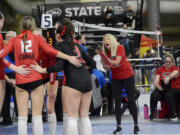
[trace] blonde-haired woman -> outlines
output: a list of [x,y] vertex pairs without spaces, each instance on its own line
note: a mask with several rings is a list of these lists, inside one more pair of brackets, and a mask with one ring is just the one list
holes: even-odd
[[[137,107],[135,101],[135,95],[134,97],[135,91],[135,87],[134,78],[133,74],[134,74],[129,62],[127,60],[124,48],[123,46],[119,44],[114,36],[110,34],[105,34],[103,40],[103,51],[108,58],[109,58],[112,65],[121,65],[116,68],[112,68],[112,84],[111,88],[112,90],[112,94],[115,100],[115,112],[117,124],[117,129],[113,131],[113,134],[115,134],[119,132],[122,132],[121,123],[121,103],[122,99],[121,94],[123,88],[125,88],[128,96],[128,104],[131,115],[132,114],[134,122],[134,133],[136,134],[139,132],[138,121]],[[105,65],[104,64],[103,59],[102,62],[104,66],[106,69],[108,68],[110,68]]]
[[67,55],[50,47],[42,37],[32,34],[31,31],[36,27],[35,20],[30,16],[25,16],[24,18],[23,16],[21,23],[21,27],[22,31],[21,34],[14,38],[10,40],[2,50],[0,54],[0,58],[2,58],[12,51],[14,51],[15,59],[15,65],[19,66],[20,65],[25,65],[26,68],[29,68],[29,74],[25,76],[20,75],[16,73],[16,95],[18,111],[18,135],[27,135],[27,120],[28,112],[29,94],[30,92],[32,107],[32,131],[33,135],[43,135],[43,134],[42,111],[44,98],[44,88],[43,83],[44,83],[42,75],[39,73],[30,69],[30,65],[35,63],[33,62],[35,61],[39,63],[40,61],[40,50],[52,56],[62,58],[68,60],[69,62],[74,64],[78,66],[82,66],[79,62],[75,57]]
[[177,120],[176,108],[175,101],[175,97],[173,91],[172,92],[171,88],[177,88],[179,84],[179,82],[176,78],[178,77],[179,73],[179,67],[175,66],[175,61],[172,55],[170,54],[166,54],[164,60],[164,65],[159,67],[156,72],[155,74],[154,81],[155,90],[151,93],[150,102],[150,110],[151,108],[150,120],[153,120],[154,116],[154,114],[153,114],[159,100],[165,100],[170,107],[172,113],[170,119],[173,120]]

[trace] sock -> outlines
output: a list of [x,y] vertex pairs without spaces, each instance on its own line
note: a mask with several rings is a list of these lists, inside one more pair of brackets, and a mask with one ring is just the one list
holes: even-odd
[[79,123],[78,122],[79,127],[78,125],[79,135],[92,135],[92,128],[91,123],[89,117],[80,117],[78,121]]
[[35,135],[43,135],[43,128],[42,115],[38,116],[33,116],[32,119],[32,134]]
[[56,133],[56,126],[57,122],[55,113],[51,113],[53,114],[48,114],[48,123],[50,134],[51,135],[55,135]]
[[[64,128],[66,134],[63,135],[78,135],[77,122],[77,118],[73,117],[67,117],[67,127],[65,127],[65,130]],[[85,134],[84,133],[84,135],[85,135]]]
[[27,117],[18,117],[18,135],[27,135]]
[[67,134],[65,129],[67,128],[67,113],[63,113],[63,121],[64,131],[64,135],[68,135]]

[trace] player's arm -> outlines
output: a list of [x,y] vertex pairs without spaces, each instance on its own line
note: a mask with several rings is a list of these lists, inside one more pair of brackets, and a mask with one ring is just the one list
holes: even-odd
[[14,46],[14,38],[13,38],[9,41],[8,42],[4,48],[0,50],[0,59],[1,59],[11,52],[13,50]]
[[70,56],[65,54],[60,51],[58,51],[53,48],[49,46],[49,43],[48,45],[44,39],[40,37],[39,42],[40,48],[45,52],[53,56],[64,59],[68,61],[74,65],[78,67],[82,66],[81,65],[81,64],[78,59],[77,60],[75,56]]

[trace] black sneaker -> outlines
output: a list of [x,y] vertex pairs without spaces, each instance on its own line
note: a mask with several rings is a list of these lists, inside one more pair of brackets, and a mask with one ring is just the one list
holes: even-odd
[[171,121],[177,121],[178,119],[177,115],[175,114],[177,113],[172,113],[171,117],[170,118]]
[[152,121],[154,119],[154,115],[152,114],[150,114],[149,119]]
[[138,134],[140,131],[139,127],[140,126],[136,125],[134,127],[134,134]]
[[122,133],[122,128],[119,126],[117,126],[117,129],[113,131],[113,134],[118,134]]

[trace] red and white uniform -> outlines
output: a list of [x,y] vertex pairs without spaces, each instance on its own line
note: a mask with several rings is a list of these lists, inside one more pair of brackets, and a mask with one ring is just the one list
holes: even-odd
[[[43,68],[47,67],[52,66],[56,63],[56,57],[55,57],[48,55],[42,51],[40,51],[40,64]],[[56,79],[57,73],[49,73],[51,74],[45,73],[47,74],[42,74],[44,80],[45,79],[49,78],[49,80],[50,84],[54,84],[54,83]],[[53,48],[54,47],[50,46],[51,47]]]
[[[162,66],[158,68],[155,75],[160,75],[159,81],[160,86],[161,85],[161,81],[160,80],[164,79],[167,75],[168,76],[175,70],[179,71],[179,68],[177,66],[173,66],[169,69],[166,69],[165,66]],[[179,83],[179,78],[175,78],[171,80],[171,87],[174,88],[178,88],[180,84]]]
[[[0,60],[0,80],[5,80],[5,75],[4,66],[2,62],[2,60]],[[0,36],[0,52],[2,50],[4,46],[3,43],[3,39],[1,33]]]
[[[30,68],[30,65],[34,63],[34,61],[38,62],[39,64],[40,60],[40,50],[54,57],[58,54],[58,51],[52,48],[42,37],[32,34],[31,31],[23,31],[21,34],[16,37],[11,39],[1,51],[0,54],[0,58],[2,58],[8,54],[12,51],[14,51],[15,61],[15,65],[18,66],[22,65],[26,65],[26,68]],[[29,74],[25,76],[19,75],[21,74],[16,74],[16,84],[23,84],[28,83],[39,80],[43,79],[42,75],[39,73],[35,71],[31,70]],[[27,38],[25,46],[22,39],[25,33],[27,34]]]
[[[112,68],[111,71],[112,69],[112,79],[120,80],[122,79],[126,79],[130,77],[134,74],[131,66],[126,57],[125,51],[123,46],[122,45],[118,45],[117,50],[117,52],[116,56],[121,56],[122,58],[121,63],[120,61],[120,66],[116,68]],[[108,52],[107,56],[109,57],[107,58],[111,58],[111,52]],[[115,60],[114,58],[113,60]]]

